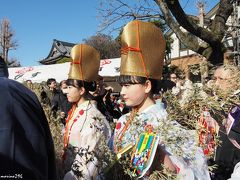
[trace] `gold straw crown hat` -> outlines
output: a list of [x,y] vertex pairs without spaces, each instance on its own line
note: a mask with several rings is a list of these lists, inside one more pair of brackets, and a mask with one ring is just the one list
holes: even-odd
[[69,74],[68,75],[68,79],[74,79],[88,81],[88,82],[92,81],[96,81],[98,77],[98,73],[100,65],[100,55],[98,51],[92,47],[88,45],[84,44],[80,44],[76,45],[72,48],[71,53],[72,62],[70,68]]
[[121,37],[121,47],[122,45],[121,54],[121,58],[120,75],[129,75],[145,77],[155,79],[161,79],[166,46],[165,40],[162,33],[160,29],[153,24],[149,22],[144,22],[135,20],[128,23],[124,28]]

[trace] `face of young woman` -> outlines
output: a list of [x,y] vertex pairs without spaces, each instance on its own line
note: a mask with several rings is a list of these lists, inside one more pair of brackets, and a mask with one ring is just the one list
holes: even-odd
[[68,86],[67,93],[67,95],[68,101],[72,103],[77,102],[80,100],[81,96],[81,92],[82,90],[77,88],[73,86]]
[[141,104],[145,98],[146,95],[145,90],[145,86],[140,84],[125,84],[122,86],[121,93],[121,94],[127,106],[134,107],[135,107]]

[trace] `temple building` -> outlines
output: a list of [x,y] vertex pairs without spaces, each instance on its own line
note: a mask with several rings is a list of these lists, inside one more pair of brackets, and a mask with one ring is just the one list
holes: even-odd
[[[75,44],[54,39],[53,42],[51,49],[47,57],[39,61],[40,64],[45,65],[52,65],[57,64],[60,66],[61,63],[67,62],[71,61],[70,57],[70,53],[72,48]],[[113,87],[114,91],[118,92],[121,90],[121,86],[116,82],[116,77],[120,75],[119,74],[120,58],[116,58],[112,59],[102,59],[100,63],[99,75],[100,75],[104,78],[104,82],[109,86]],[[69,64],[66,64],[65,68],[69,69]],[[66,69],[63,69],[62,72],[67,72]],[[50,66],[47,67],[50,68]]]
[[42,60],[39,61],[39,63],[44,65],[55,64],[59,61],[63,59],[64,58],[70,58],[70,54],[72,47],[76,44],[72,43],[61,41],[54,39],[53,42],[51,49],[47,57]]

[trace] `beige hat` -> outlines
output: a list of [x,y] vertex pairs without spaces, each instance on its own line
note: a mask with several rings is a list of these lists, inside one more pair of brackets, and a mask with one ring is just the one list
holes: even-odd
[[88,82],[92,81],[96,81],[98,77],[98,73],[100,65],[100,55],[98,51],[92,47],[88,45],[84,44],[80,44],[76,45],[72,48],[71,53],[72,62],[70,68],[69,74],[68,75],[68,79],[74,79],[88,81]]
[[165,40],[162,33],[160,29],[153,24],[149,22],[144,22],[135,20],[128,23],[124,28],[121,37],[121,43],[122,47],[121,52],[121,60],[120,75],[129,75],[140,76],[155,79],[161,79],[166,46]]

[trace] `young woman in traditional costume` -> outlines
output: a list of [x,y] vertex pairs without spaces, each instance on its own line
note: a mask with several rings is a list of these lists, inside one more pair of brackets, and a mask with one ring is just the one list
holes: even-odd
[[68,75],[67,86],[68,84],[67,97],[69,102],[74,103],[72,108],[69,112],[66,121],[66,127],[64,137],[64,153],[63,157],[65,168],[65,170],[69,171],[64,178],[65,180],[72,179],[95,179],[99,174],[100,170],[97,157],[95,156],[100,156],[99,151],[99,146],[100,142],[108,139],[111,132],[110,127],[104,116],[100,112],[97,108],[96,102],[88,98],[89,91],[95,91],[95,81],[97,80],[100,63],[100,57],[98,52],[92,47],[84,44],[74,45],[71,51],[71,55],[72,61],[69,74]]
[[121,94],[127,106],[132,108],[131,112],[122,116],[117,122],[114,134],[114,150],[120,160],[129,153],[131,157],[131,162],[135,169],[132,174],[134,176],[148,178],[150,173],[155,170],[159,170],[162,165],[174,173],[181,179],[210,179],[205,158],[201,149],[194,144],[194,135],[181,127],[178,123],[167,120],[167,114],[165,110],[155,103],[153,96],[154,93],[158,93],[157,84],[157,80],[161,79],[166,44],[161,30],[151,23],[138,21],[132,21],[124,27],[121,37],[122,48],[121,53],[121,62],[119,82],[122,87]]

